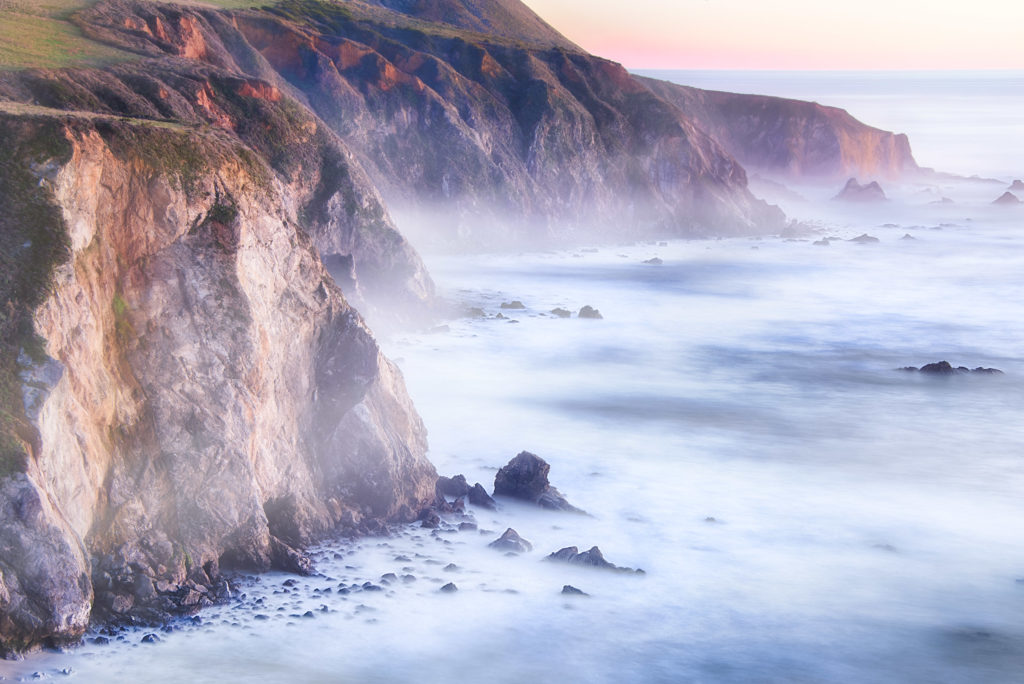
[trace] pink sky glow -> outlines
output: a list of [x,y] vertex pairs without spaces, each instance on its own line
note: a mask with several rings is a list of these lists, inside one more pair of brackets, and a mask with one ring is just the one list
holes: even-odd
[[631,68],[755,69],[1024,69],[1024,3],[1016,0],[955,0],[858,0],[843,2],[818,0],[524,0],[534,11],[580,46],[597,55],[613,59]]

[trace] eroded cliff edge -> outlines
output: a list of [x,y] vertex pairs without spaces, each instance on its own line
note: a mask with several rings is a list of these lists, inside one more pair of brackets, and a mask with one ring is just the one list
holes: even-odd
[[25,271],[5,282],[5,377],[2,506],[0,510],[0,638],[5,648],[20,648],[45,639],[73,639],[84,630],[91,614],[157,616],[183,606],[204,604],[216,589],[221,565],[302,570],[300,547],[332,528],[371,529],[382,520],[409,520],[432,495],[436,473],[425,457],[425,430],[406,394],[400,373],[381,353],[358,313],[349,305],[324,267],[297,214],[309,203],[237,139],[214,131],[129,120],[37,115],[0,118],[0,137],[10,154],[3,167],[5,260],[41,271],[30,292]]

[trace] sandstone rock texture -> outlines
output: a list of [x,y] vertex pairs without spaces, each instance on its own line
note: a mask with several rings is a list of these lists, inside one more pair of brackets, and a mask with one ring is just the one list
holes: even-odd
[[[298,548],[338,526],[357,531],[363,520],[407,520],[434,495],[435,471],[426,458],[425,430],[404,389],[400,372],[380,352],[371,334],[332,280],[298,217],[302,203],[289,183],[230,136],[196,127],[156,127],[139,121],[38,117],[1,117],[0,137],[13,144],[19,163],[36,175],[66,246],[32,315],[36,337],[8,335],[4,343],[42,346],[15,359],[25,401],[23,415],[5,395],[3,476],[0,480],[0,642],[6,650],[74,638],[85,629],[91,613],[104,617],[159,616],[180,608],[209,604],[222,566],[309,571]],[[5,216],[12,229],[39,218],[16,206],[21,215]],[[5,294],[17,301],[17,283],[5,283]]]

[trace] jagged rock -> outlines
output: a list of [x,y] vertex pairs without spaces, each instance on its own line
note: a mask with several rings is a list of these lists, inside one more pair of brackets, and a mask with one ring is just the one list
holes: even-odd
[[1013,192],[1019,191],[1024,192],[1024,181],[1019,179],[1015,179],[1007,190],[1011,191],[1015,191]]
[[663,260],[657,257],[653,257],[642,262],[645,264],[656,265],[663,265]]
[[468,494],[468,499],[470,504],[490,510],[497,510],[497,505],[493,498],[489,495],[480,483],[476,483],[470,490]]
[[579,552],[577,547],[573,546],[563,548],[549,555],[545,560],[564,562],[576,565],[580,565],[626,573],[644,574],[643,570],[617,566],[606,560],[599,548],[595,546],[584,552]]
[[1015,206],[1021,204],[1021,200],[1011,192],[1008,191],[1003,193],[1000,197],[993,201],[992,204],[996,205],[1011,206]]
[[470,492],[470,488],[464,475],[459,474],[451,478],[442,476],[438,478],[435,488],[438,495],[443,496],[460,497],[467,496]]
[[861,203],[866,202],[878,202],[886,200],[885,193],[877,181],[873,181],[865,185],[861,185],[855,178],[850,178],[844,187],[833,199],[838,201],[855,202]]
[[510,310],[525,310],[526,308],[522,302],[518,300],[515,300],[510,302],[503,302],[500,306],[501,309]]
[[453,583],[449,582],[440,588],[439,592],[448,593],[453,593],[458,591],[458,587]]
[[560,594],[567,595],[590,596],[587,593],[571,585],[564,585]]
[[495,495],[507,496],[531,502],[547,509],[576,512],[583,512],[571,505],[558,490],[550,485],[547,477],[551,467],[545,460],[534,454],[523,451],[498,471],[495,478],[494,491]]
[[488,545],[491,548],[503,551],[509,551],[519,553],[524,553],[532,551],[533,547],[531,543],[524,539],[512,528],[508,528],[501,537],[495,540]]
[[282,571],[308,576],[314,574],[313,562],[309,558],[276,537],[271,536],[271,566]]
[[588,305],[584,305],[580,310],[578,314],[578,318],[587,319],[604,319],[600,312],[600,311]]
[[964,366],[954,367],[947,361],[938,362],[927,364],[919,368],[910,366],[899,369],[900,370],[910,372],[918,372],[929,375],[938,375],[979,374],[1004,374],[1001,370],[994,368],[977,367],[973,369]]
[[915,240],[917,239],[908,233],[907,233],[900,239],[903,240]]
[[851,239],[848,241],[855,242],[861,244],[871,244],[881,242],[878,238],[869,235],[865,233],[857,237]]
[[550,311],[550,313],[560,318],[568,318],[572,315],[570,311],[563,308],[555,308]]

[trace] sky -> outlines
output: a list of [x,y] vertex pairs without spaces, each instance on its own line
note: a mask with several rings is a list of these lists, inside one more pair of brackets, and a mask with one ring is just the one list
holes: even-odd
[[590,52],[622,63],[629,68],[731,69],[1024,69],[1024,0],[542,0],[525,0],[526,4],[566,36]]

